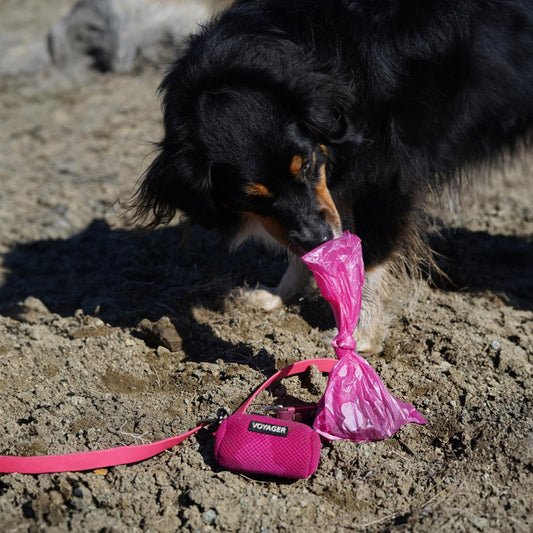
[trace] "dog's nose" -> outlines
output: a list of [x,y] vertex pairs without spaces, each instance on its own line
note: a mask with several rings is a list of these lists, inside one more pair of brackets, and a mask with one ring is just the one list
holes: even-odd
[[321,227],[313,230],[307,229],[301,232],[301,234],[293,237],[293,239],[302,250],[305,253],[310,251],[334,237],[332,229],[328,227]]

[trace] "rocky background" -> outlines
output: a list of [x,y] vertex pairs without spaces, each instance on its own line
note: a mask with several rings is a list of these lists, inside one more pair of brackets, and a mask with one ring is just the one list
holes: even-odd
[[[195,227],[185,245],[186,229],[178,223],[147,234],[131,233],[121,218],[122,208],[150,160],[161,131],[161,115],[156,92],[165,60],[202,16],[221,6],[222,2],[107,1],[3,0],[0,6],[0,432],[0,453],[26,455],[61,453],[152,441],[186,431],[222,406],[232,410],[275,369],[304,358],[334,356],[325,341],[333,326],[332,314],[317,293],[272,313],[244,308],[238,296],[240,286],[276,283],[282,273],[284,257],[270,257],[251,244],[229,257],[215,236]],[[368,358],[394,395],[415,404],[430,424],[406,426],[392,439],[370,444],[324,443],[318,472],[309,479],[292,482],[224,472],[212,458],[212,435],[206,431],[170,451],[142,463],[89,472],[45,475],[0,475],[0,513],[3,531],[421,531],[531,531],[532,458],[533,232],[532,155],[525,153],[504,162],[458,197],[448,195],[430,232],[448,279],[419,280],[410,305],[404,306],[381,353]],[[285,380],[283,390],[273,391],[305,400],[316,398],[325,382],[319,375]],[[279,400],[266,392],[256,401],[255,410]],[[161,28],[160,40],[142,28]]]

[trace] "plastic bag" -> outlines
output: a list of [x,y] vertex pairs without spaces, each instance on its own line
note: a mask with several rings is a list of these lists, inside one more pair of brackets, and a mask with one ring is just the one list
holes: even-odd
[[380,440],[392,435],[404,424],[411,422],[423,424],[427,423],[411,404],[400,401],[389,393],[381,379],[366,360],[357,353],[353,333],[360,315],[364,270],[360,238],[346,231],[342,237],[327,242],[302,257],[312,271],[322,295],[331,304],[339,333],[332,343],[339,361],[331,371],[324,395],[319,402],[314,427],[321,435],[330,440],[345,439],[360,442]]

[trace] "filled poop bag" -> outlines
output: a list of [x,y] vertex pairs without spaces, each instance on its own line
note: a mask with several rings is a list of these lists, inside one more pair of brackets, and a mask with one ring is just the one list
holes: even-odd
[[321,435],[330,440],[345,439],[360,442],[367,442],[387,438],[396,432],[402,425],[410,422],[427,423],[411,404],[400,401],[389,393],[381,379],[366,360],[357,353],[353,333],[360,315],[364,270],[360,238],[346,231],[342,237],[327,242],[303,256],[303,260],[312,271],[322,295],[331,304],[339,332],[332,343],[339,361],[331,371],[324,395],[319,402],[314,427]]

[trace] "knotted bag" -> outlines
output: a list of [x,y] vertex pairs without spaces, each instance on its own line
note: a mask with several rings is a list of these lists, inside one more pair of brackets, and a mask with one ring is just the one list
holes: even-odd
[[342,237],[327,242],[305,255],[303,259],[313,273],[322,295],[331,304],[339,333],[332,342],[338,361],[331,371],[324,395],[319,401],[314,426],[321,435],[330,440],[346,439],[351,441],[364,442],[384,439],[392,435],[404,424],[411,422],[422,424],[428,423],[411,404],[400,401],[389,393],[381,379],[365,359],[355,352],[356,346],[353,335],[360,314],[364,279],[364,270],[360,238],[346,231]]

